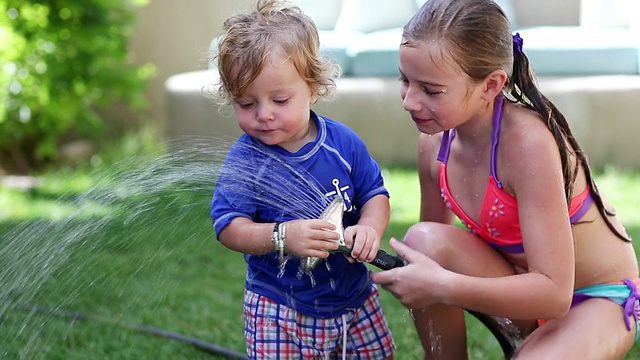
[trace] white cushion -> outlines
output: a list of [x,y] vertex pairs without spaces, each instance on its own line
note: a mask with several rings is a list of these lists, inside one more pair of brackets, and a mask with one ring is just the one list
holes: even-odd
[[313,19],[316,25],[319,30],[333,30],[341,13],[343,0],[296,0],[295,3],[304,13]]
[[403,27],[416,12],[418,8],[415,0],[386,0],[382,1],[360,0],[344,0],[342,9],[335,28],[338,31],[345,31],[368,32],[398,27]]

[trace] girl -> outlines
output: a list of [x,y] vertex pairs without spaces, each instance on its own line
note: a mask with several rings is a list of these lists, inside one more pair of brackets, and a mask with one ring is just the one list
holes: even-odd
[[[421,187],[421,222],[409,229],[402,244],[392,239],[391,246],[408,261],[408,266],[372,274],[373,280],[391,292],[412,311],[426,358],[463,359],[467,357],[463,309],[511,319],[523,340],[514,356],[523,359],[620,359],[634,344],[638,309],[638,265],[632,244],[611,206],[597,188],[586,158],[562,114],[537,88],[518,34],[512,36],[510,25],[503,11],[493,0],[428,0],[405,27],[400,50],[401,93],[403,104],[420,132],[418,169]],[[466,230],[454,226],[453,214],[459,217]]]

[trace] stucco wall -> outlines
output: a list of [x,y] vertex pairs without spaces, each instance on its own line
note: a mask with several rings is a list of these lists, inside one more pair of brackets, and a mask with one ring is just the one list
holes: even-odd
[[517,22],[520,27],[538,26],[545,25],[563,25],[570,26],[579,24],[580,16],[580,0],[512,0],[515,11],[518,16]]
[[150,104],[149,115],[152,120],[166,128],[166,96],[164,88],[164,83],[169,76],[183,72],[198,70],[206,68],[206,53],[211,39],[220,34],[223,21],[230,15],[235,12],[246,9],[251,0],[151,0],[149,4],[139,10],[139,21],[130,43],[135,63],[142,64],[150,62],[157,66],[157,76],[150,80],[147,93]]

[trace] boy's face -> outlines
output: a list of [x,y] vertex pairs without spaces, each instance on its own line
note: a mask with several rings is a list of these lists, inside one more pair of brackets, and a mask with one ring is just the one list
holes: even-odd
[[292,61],[274,51],[267,60],[264,67],[253,82],[249,85],[241,98],[233,99],[232,105],[240,127],[244,132],[268,145],[278,145],[289,151],[294,152],[298,150],[305,144],[315,139],[315,132],[310,130],[310,105],[315,102],[316,96],[305,80],[299,74]]

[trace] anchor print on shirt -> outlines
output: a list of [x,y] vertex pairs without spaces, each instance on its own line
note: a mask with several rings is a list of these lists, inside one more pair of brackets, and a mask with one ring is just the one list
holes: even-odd
[[340,180],[336,178],[332,179],[332,184],[336,190],[325,193],[327,194],[324,195],[330,198],[334,195],[339,194],[344,199],[345,203],[346,212],[351,212],[354,208],[351,200],[347,191],[351,187],[348,185],[340,187]]

